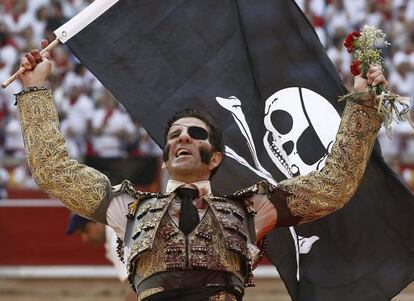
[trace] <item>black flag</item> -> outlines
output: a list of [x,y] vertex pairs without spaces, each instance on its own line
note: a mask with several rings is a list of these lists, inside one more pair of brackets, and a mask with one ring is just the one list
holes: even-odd
[[[212,185],[216,193],[228,193],[263,179],[276,183],[283,179],[321,169],[334,140],[343,106],[337,102],[338,97],[346,92],[313,29],[293,0],[163,0],[123,0],[118,2],[66,43],[75,54],[144,126],[153,138],[162,146],[163,126],[173,113],[187,107],[194,107],[213,114],[224,131],[227,157]],[[393,175],[376,149],[371,160],[361,189],[346,208],[319,221],[295,228],[274,230],[269,236],[268,256],[277,267],[294,300],[389,300],[413,279],[414,271],[413,253],[414,247],[413,225],[414,205],[411,194]]]

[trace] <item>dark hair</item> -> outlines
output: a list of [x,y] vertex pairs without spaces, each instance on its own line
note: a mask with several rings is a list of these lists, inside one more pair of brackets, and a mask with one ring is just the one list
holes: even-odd
[[[223,160],[225,156],[225,148],[224,144],[222,131],[221,129],[210,115],[196,110],[197,109],[186,108],[174,114],[167,122],[164,132],[164,148],[163,161],[168,161],[168,153],[166,153],[166,148],[168,132],[171,127],[177,120],[188,117],[193,117],[199,119],[204,122],[207,126],[209,130],[209,141],[212,147],[212,152],[220,152],[223,156]],[[210,178],[214,176],[220,166],[220,165],[211,171]]]

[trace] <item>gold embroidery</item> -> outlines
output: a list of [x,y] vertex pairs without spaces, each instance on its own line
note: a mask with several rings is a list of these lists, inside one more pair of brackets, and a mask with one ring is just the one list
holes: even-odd
[[236,297],[233,295],[229,293],[224,292],[220,292],[219,294],[209,297],[209,301],[237,301]]
[[[159,199],[155,198],[139,206],[135,216],[139,221],[132,233],[136,233],[131,249],[131,254],[128,261],[129,272],[131,277],[136,273],[135,286],[137,286],[149,276],[164,271],[178,271],[186,269],[201,269],[232,272],[243,282],[246,277],[241,270],[242,260],[246,260],[247,247],[244,227],[236,213],[243,214],[238,208],[226,205],[226,201],[222,202],[223,207],[232,209],[226,213],[226,218],[217,215],[212,206],[208,209],[196,229],[186,238],[170,217],[165,211],[156,211],[163,207],[152,209],[152,205],[161,204]],[[147,219],[156,226],[148,228],[143,227]],[[230,229],[224,228],[225,224],[235,225]],[[171,199],[164,204],[166,209]],[[206,200],[210,206],[210,200]],[[238,252],[233,251],[234,247]]]
[[332,150],[326,161],[325,167],[320,172],[312,172],[305,176],[300,176],[280,182],[280,187],[292,194],[287,199],[288,205],[293,215],[303,217],[301,223],[309,222],[324,216],[344,206],[354,194],[362,178],[379,128],[382,122],[375,109],[348,102],[344,112],[339,130]]
[[[143,279],[155,273],[172,269],[181,269],[185,268],[186,257],[185,252],[185,239],[184,235],[180,233],[167,213],[165,214],[161,221],[158,233],[161,234],[155,240],[151,251],[145,252],[139,258],[137,264],[137,274],[140,279]],[[168,235],[169,239],[166,239]]]
[[139,294],[138,295],[138,299],[136,300],[140,301],[154,294],[164,291],[164,288],[162,287],[155,287],[157,288],[153,288],[147,289],[143,291]]
[[133,202],[132,202],[129,204],[128,205],[127,217],[129,218],[133,218],[135,216],[138,206],[138,200],[137,200]]
[[105,221],[104,213],[101,217],[94,215],[103,200],[108,201],[108,197],[111,186],[107,177],[96,170],[79,163],[74,160],[70,160],[67,152],[65,148],[64,140],[59,131],[59,125],[58,118],[52,98],[50,90],[45,90],[24,94],[18,97],[18,102],[17,106],[29,164],[33,177],[40,188],[44,190],[56,198],[61,200],[69,209],[83,216]]
[[205,214],[200,224],[188,238],[191,247],[189,257],[189,264],[195,268],[203,268],[211,270],[222,270],[232,272],[236,274],[240,273],[240,259],[238,254],[229,250],[226,244],[226,240],[222,230],[220,228],[220,224],[214,216],[213,211],[209,209]]

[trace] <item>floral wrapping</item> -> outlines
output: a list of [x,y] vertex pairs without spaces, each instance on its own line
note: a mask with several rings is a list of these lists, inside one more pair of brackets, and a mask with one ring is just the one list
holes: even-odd
[[107,177],[98,171],[69,158],[65,145],[64,139],[59,130],[59,122],[50,89],[17,95],[17,107],[29,165],[34,179],[39,187],[54,197],[61,200],[70,210],[78,214],[101,222],[106,223],[106,210],[111,198],[111,186]]
[[277,188],[286,192],[285,198],[287,206],[294,217],[300,217],[299,223],[303,223],[318,219],[330,213],[343,207],[355,193],[362,179],[379,128],[382,122],[375,109],[350,102],[348,102],[344,112],[335,143],[330,154],[327,159],[324,168],[320,171],[312,172],[304,176],[300,176],[282,181]]

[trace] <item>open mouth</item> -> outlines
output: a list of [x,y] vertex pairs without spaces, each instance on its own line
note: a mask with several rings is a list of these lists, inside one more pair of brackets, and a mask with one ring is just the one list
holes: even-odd
[[177,158],[185,156],[191,155],[191,152],[188,150],[183,148],[179,148],[176,153],[175,156]]

